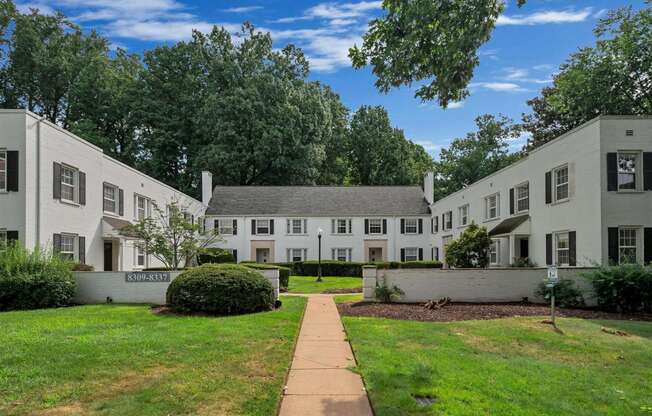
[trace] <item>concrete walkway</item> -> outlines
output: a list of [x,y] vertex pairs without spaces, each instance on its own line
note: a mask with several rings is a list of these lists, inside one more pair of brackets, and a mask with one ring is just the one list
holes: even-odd
[[352,351],[346,337],[341,320],[332,296],[322,295],[314,295],[309,297],[285,391],[280,410],[280,416],[344,415],[351,416],[373,416],[361,377],[348,369],[356,366]]

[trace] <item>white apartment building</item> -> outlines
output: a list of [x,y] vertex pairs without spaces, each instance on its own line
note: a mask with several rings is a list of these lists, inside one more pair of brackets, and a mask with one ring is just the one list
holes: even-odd
[[431,207],[433,214],[433,249],[435,258],[444,258],[445,244],[455,238],[472,222],[487,227],[493,241],[490,257],[492,267],[504,267],[514,263],[519,258],[527,258],[538,265],[587,266],[634,260],[647,263],[652,261],[652,117],[620,116],[600,116],[534,150],[521,160],[458,191],[434,203]]
[[190,215],[196,217],[203,215],[204,206],[198,201],[104,154],[101,149],[30,112],[23,110],[0,110],[0,240],[18,240],[28,247],[50,247],[79,262],[93,266],[98,271],[134,270],[162,265],[152,256],[147,254],[141,242],[121,236],[118,231],[126,225],[148,216],[156,218],[155,205],[165,210],[169,203],[176,202]]
[[421,187],[412,186],[217,186],[212,191],[210,174],[205,172],[202,180],[203,188],[203,200],[208,206],[205,217],[205,226],[207,230],[218,228],[223,240],[213,245],[231,251],[238,261],[249,260],[264,263],[315,260],[319,257],[319,234],[321,233],[321,259],[359,262],[431,260],[430,209]]

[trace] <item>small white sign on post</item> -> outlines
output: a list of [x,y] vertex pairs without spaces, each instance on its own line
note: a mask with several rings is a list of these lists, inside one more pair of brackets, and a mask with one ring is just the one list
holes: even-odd
[[547,275],[547,281],[557,283],[559,279],[557,266],[551,265],[552,266],[548,266]]
[[546,286],[550,289],[551,293],[551,322],[553,326],[556,326],[555,321],[555,287],[559,282],[558,271],[556,265],[549,265],[548,268],[547,273]]

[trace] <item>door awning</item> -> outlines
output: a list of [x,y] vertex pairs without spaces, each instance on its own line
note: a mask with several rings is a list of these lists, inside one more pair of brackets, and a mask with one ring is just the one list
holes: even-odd
[[119,232],[127,226],[132,225],[130,222],[125,220],[108,216],[103,216],[102,221],[103,237],[116,238],[129,238],[129,236],[123,235]]
[[521,215],[519,216],[515,216],[504,220],[491,230],[489,232],[489,236],[493,236],[513,234],[530,235],[530,219],[529,215]]

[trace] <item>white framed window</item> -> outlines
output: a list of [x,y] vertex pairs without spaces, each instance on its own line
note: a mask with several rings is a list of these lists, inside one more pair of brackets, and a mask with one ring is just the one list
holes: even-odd
[[418,261],[419,257],[418,256],[419,252],[418,248],[414,247],[404,248],[404,261]]
[[352,258],[352,248],[333,248],[332,251],[332,260],[347,262],[350,262]]
[[135,194],[135,218],[139,221],[150,217],[151,213],[151,200],[148,198],[141,195]]
[[444,230],[448,230],[452,229],[452,211],[447,211],[449,212],[444,213],[444,220],[442,225],[442,229]]
[[493,265],[498,265],[500,262],[500,241],[498,240],[492,240],[489,250],[489,256],[490,264]]
[[569,195],[569,174],[568,165],[564,165],[553,170],[554,190],[554,198],[555,202],[562,201],[568,199]]
[[516,198],[515,204],[516,212],[519,213],[525,212],[529,210],[529,183],[525,183],[520,185],[516,186],[515,191],[515,200]]
[[569,236],[568,232],[561,232],[555,234],[555,264],[562,266],[568,266],[570,263],[570,253]]
[[488,220],[494,219],[499,217],[500,210],[499,205],[499,193],[497,193],[492,195],[485,197],[485,219]]
[[78,170],[74,168],[65,165],[61,165],[61,199],[70,202],[76,202],[78,193]]
[[619,228],[619,263],[633,263],[637,262],[638,258],[637,247],[638,249],[638,229],[631,227]]
[[256,235],[269,235],[270,233],[270,220],[268,219],[260,219],[255,221],[256,229]]
[[369,219],[369,234],[382,234],[382,219]]
[[298,262],[307,260],[307,249],[305,248],[288,248],[287,251],[287,261],[290,262]]
[[417,234],[418,230],[418,220],[415,218],[406,218],[405,221],[405,234]]
[[0,150],[0,192],[6,192],[7,188],[7,155],[6,151],[2,150]]
[[640,190],[641,186],[641,181],[639,172],[643,172],[640,168],[641,153],[637,151],[619,151],[617,154],[618,182],[618,191],[633,191]]
[[63,257],[70,260],[74,260],[76,256],[75,257],[76,249],[75,251],[76,243],[76,236],[68,234],[61,234],[61,242],[59,254]]
[[214,229],[216,229],[220,235],[233,235],[234,231],[233,225],[234,221],[233,219],[216,219],[214,222]]
[[117,214],[118,208],[118,190],[115,186],[105,183],[103,186],[103,211],[110,213]]
[[348,234],[352,234],[352,220],[344,218],[332,219],[332,234],[341,234],[343,235]]
[[146,251],[145,244],[141,243],[136,243],[134,246],[134,265],[138,267],[147,267],[147,255]]
[[303,235],[307,234],[307,219],[287,219],[287,234],[292,235]]
[[459,224],[460,226],[464,226],[468,225],[468,219],[469,205],[467,204],[458,208],[459,214]]

